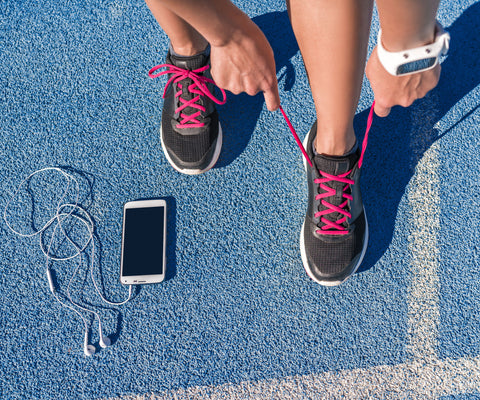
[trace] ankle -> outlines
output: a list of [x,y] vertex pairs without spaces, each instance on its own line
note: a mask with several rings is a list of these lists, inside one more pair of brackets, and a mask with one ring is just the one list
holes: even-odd
[[339,140],[332,138],[327,138],[319,136],[318,135],[314,143],[314,148],[316,153],[325,155],[336,156],[342,156],[348,153],[353,149],[356,144],[356,137],[353,135]]
[[352,149],[356,142],[356,138],[353,126],[353,118],[349,119],[340,115],[335,117],[329,114],[321,113],[317,112],[317,122],[315,143],[315,148],[318,154],[337,156],[342,156],[349,152]]
[[179,56],[187,57],[196,55],[202,53],[206,51],[208,47],[208,42],[202,43],[192,43],[194,42],[180,45],[170,43],[170,50],[174,55]]

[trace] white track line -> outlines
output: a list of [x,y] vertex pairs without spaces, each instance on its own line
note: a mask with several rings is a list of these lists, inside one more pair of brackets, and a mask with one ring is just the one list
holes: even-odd
[[243,382],[236,384],[223,384],[219,386],[200,386],[153,394],[122,396],[120,400],[222,400],[226,399],[233,400],[256,399],[260,400],[279,399],[363,399],[436,399],[442,396],[454,395],[464,393],[475,393],[480,391],[480,357],[475,358],[446,359],[426,364],[420,361],[390,366],[386,365],[362,369],[345,370],[300,376],[296,376],[255,382]]
[[408,247],[411,259],[410,282],[408,289],[408,327],[407,352],[410,360],[434,361],[437,357],[437,342],[440,313],[439,308],[439,279],[438,275],[439,263],[439,254],[438,237],[440,229],[439,213],[440,209],[439,187],[440,189],[438,146],[435,142],[425,153],[423,157],[418,163],[407,197],[412,216],[411,217],[412,231],[408,239]]

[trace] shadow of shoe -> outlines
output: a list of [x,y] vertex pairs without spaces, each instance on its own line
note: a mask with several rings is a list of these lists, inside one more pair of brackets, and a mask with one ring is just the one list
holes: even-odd
[[[448,112],[451,108],[479,84],[480,70],[480,40],[476,32],[480,18],[480,4],[477,3],[468,8],[451,26],[446,28],[451,35],[450,53],[443,63],[441,79],[437,87],[423,99],[417,101],[408,109],[395,107],[387,118],[375,118],[370,135],[362,179],[363,195],[370,227],[370,242],[367,254],[358,273],[368,270],[376,264],[384,254],[392,241],[398,207],[419,161],[427,150],[439,139],[448,133],[451,129],[478,109],[478,105],[464,115],[452,126],[446,129],[439,130],[436,125]],[[355,132],[364,132],[369,110],[365,110],[355,117]]]

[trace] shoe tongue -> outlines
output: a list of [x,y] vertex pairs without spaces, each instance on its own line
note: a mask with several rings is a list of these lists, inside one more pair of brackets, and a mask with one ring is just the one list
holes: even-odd
[[[314,162],[318,170],[331,175],[339,175],[344,174],[351,170],[359,158],[358,152],[345,156],[335,156],[315,155]],[[329,196],[324,199],[329,203],[338,206],[344,202],[343,191],[345,183],[334,181],[330,181],[324,184],[331,188],[335,189],[336,193],[334,196]],[[343,217],[343,215],[337,212],[326,214],[325,218],[332,221],[336,221]],[[320,204],[319,211],[323,211],[328,208]],[[342,226],[347,227],[346,222]],[[320,193],[324,192],[320,189]]]
[[203,67],[207,62],[207,56],[203,54],[200,54],[188,57],[186,56],[176,56],[170,53],[170,57],[172,64],[180,68],[188,70],[194,70]]
[[[208,61],[208,56],[204,54],[200,54],[188,57],[180,56],[176,56],[170,53],[170,62],[174,65],[180,68],[187,70],[194,70],[202,67],[206,65]],[[195,95],[188,90],[188,88],[193,81],[189,77],[179,82],[183,88],[181,97],[187,101],[192,99]],[[197,112],[198,109],[191,107],[187,107],[183,109],[182,113],[186,115],[190,115]],[[203,101],[200,98],[199,103],[203,105]]]
[[355,153],[350,155],[344,156],[337,156],[315,155],[314,160],[316,166],[318,170],[333,175],[338,175],[343,174],[349,171],[353,167],[359,156]]

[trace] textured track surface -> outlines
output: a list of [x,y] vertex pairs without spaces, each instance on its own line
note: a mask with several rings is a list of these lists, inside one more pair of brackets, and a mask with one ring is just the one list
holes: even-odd
[[[161,150],[159,134],[163,81],[148,79],[147,70],[163,61],[169,43],[142,1],[0,1],[0,169],[2,210],[22,179],[37,169],[49,166],[65,166],[80,180],[82,204],[95,220],[97,241],[96,274],[101,275],[106,296],[119,302],[128,292],[118,282],[122,204],[131,199],[165,197],[169,205],[168,280],[158,285],[136,288],[134,299],[123,307],[105,308],[93,295],[85,264],[71,287],[77,301],[95,304],[114,346],[101,350],[94,321],[90,340],[99,350],[92,358],[83,356],[82,321],[52,299],[45,273],[45,259],[36,240],[18,237],[0,223],[2,254],[0,262],[0,399],[133,399],[406,398],[474,399],[480,397],[480,241],[479,228],[480,62],[479,24],[480,4],[468,0],[444,1],[438,17],[452,35],[451,51],[443,66],[439,87],[408,110],[396,108],[387,119],[374,119],[361,182],[371,233],[370,244],[360,272],[338,288],[323,288],[308,279],[301,264],[298,238],[303,219],[307,193],[301,155],[280,113],[268,113],[260,96],[232,95],[220,111],[225,143],[217,167],[198,177],[180,175],[169,166]],[[314,109],[300,55],[289,24],[283,1],[236,1],[264,31],[275,51],[283,107],[302,138],[314,120]],[[51,215],[59,179],[52,175],[33,183],[18,208],[10,209],[13,223],[31,230]],[[356,129],[361,140],[373,94],[365,81],[356,121]],[[59,290],[64,293],[76,262],[58,262],[51,264]],[[373,47],[379,20],[375,17],[371,34]]]

